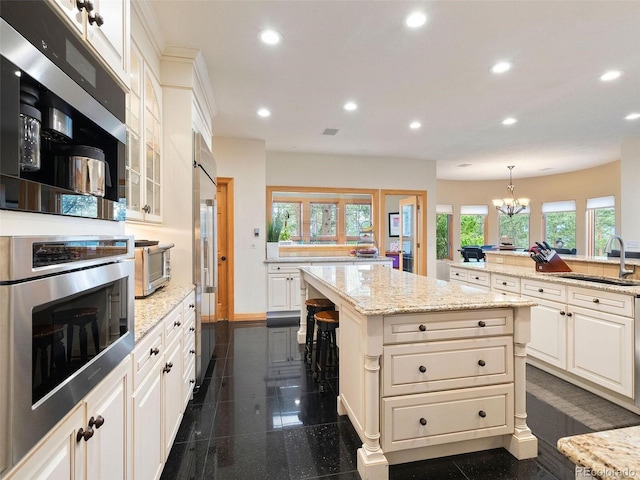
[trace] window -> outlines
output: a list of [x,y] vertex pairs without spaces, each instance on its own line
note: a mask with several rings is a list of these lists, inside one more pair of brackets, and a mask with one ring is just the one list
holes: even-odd
[[587,199],[586,212],[587,238],[587,248],[588,254],[592,255],[601,256],[605,254],[604,249],[609,238],[615,234],[615,196],[607,196],[605,197],[591,198]]
[[529,207],[521,212],[510,217],[507,215],[500,213],[498,218],[499,222],[499,233],[500,243],[511,243],[513,246],[528,249],[530,244],[529,234],[530,220]]
[[451,246],[451,230],[453,207],[450,205],[436,205],[436,249],[437,259],[452,259]]
[[292,241],[297,244],[356,244],[359,240],[362,227],[374,224],[375,215],[374,206],[377,201],[377,191],[358,189],[331,189],[319,187],[275,187],[267,186],[267,207],[271,218],[281,218]]
[[572,200],[570,201],[548,202],[542,204],[544,235],[546,241],[555,248],[570,249],[576,248],[576,202]]
[[467,246],[481,246],[486,244],[486,217],[488,213],[488,207],[485,205],[473,205],[465,206],[461,206],[460,227],[460,244],[462,247]]

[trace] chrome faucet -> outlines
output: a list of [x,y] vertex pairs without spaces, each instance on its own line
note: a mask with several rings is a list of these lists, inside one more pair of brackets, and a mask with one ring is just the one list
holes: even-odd
[[604,251],[606,252],[610,252],[610,248],[613,240],[617,239],[620,245],[620,264],[619,277],[623,278],[635,272],[635,264],[632,270],[625,269],[625,247],[623,239],[620,236],[614,235],[607,241]]

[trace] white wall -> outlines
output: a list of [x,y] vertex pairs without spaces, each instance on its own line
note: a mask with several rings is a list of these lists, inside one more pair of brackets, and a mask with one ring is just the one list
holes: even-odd
[[[213,154],[217,164],[218,177],[233,177],[234,187],[234,292],[235,298],[234,309],[237,314],[265,314],[267,300],[266,293],[266,268],[264,263],[266,246],[265,233],[265,213],[266,209],[265,190],[266,185],[265,142],[260,140],[219,137],[213,137]],[[254,235],[254,228],[260,228],[260,236],[256,239]]]
[[640,207],[640,190],[639,186],[640,178],[640,137],[623,141],[621,145],[621,196],[623,200],[621,211],[621,236],[625,241],[630,250],[640,250],[640,218],[638,211]]

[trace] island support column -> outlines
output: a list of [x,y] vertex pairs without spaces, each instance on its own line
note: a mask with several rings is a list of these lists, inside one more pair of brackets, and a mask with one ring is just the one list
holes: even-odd
[[299,329],[297,333],[297,338],[298,344],[306,344],[306,335],[307,327],[306,316],[307,314],[306,309],[307,291],[308,283],[301,278],[300,283],[300,322]]
[[536,458],[538,449],[538,440],[532,433],[527,424],[526,403],[526,344],[530,341],[531,323],[530,308],[514,308],[514,380],[515,388],[514,433],[506,438],[504,447],[515,457],[519,459]]

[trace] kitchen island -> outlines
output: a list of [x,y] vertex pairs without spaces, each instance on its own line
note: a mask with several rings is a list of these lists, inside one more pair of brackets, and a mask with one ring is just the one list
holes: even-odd
[[388,479],[388,465],[475,451],[503,447],[518,459],[532,458],[537,455],[537,441],[526,424],[525,361],[530,325],[530,308],[534,303],[520,298],[481,292],[473,288],[373,265],[315,266],[301,268],[301,325],[305,325],[304,299],[322,296],[332,300],[340,314],[338,342],[340,347],[338,413],[348,416],[363,443],[357,454],[358,471],[363,479]]

